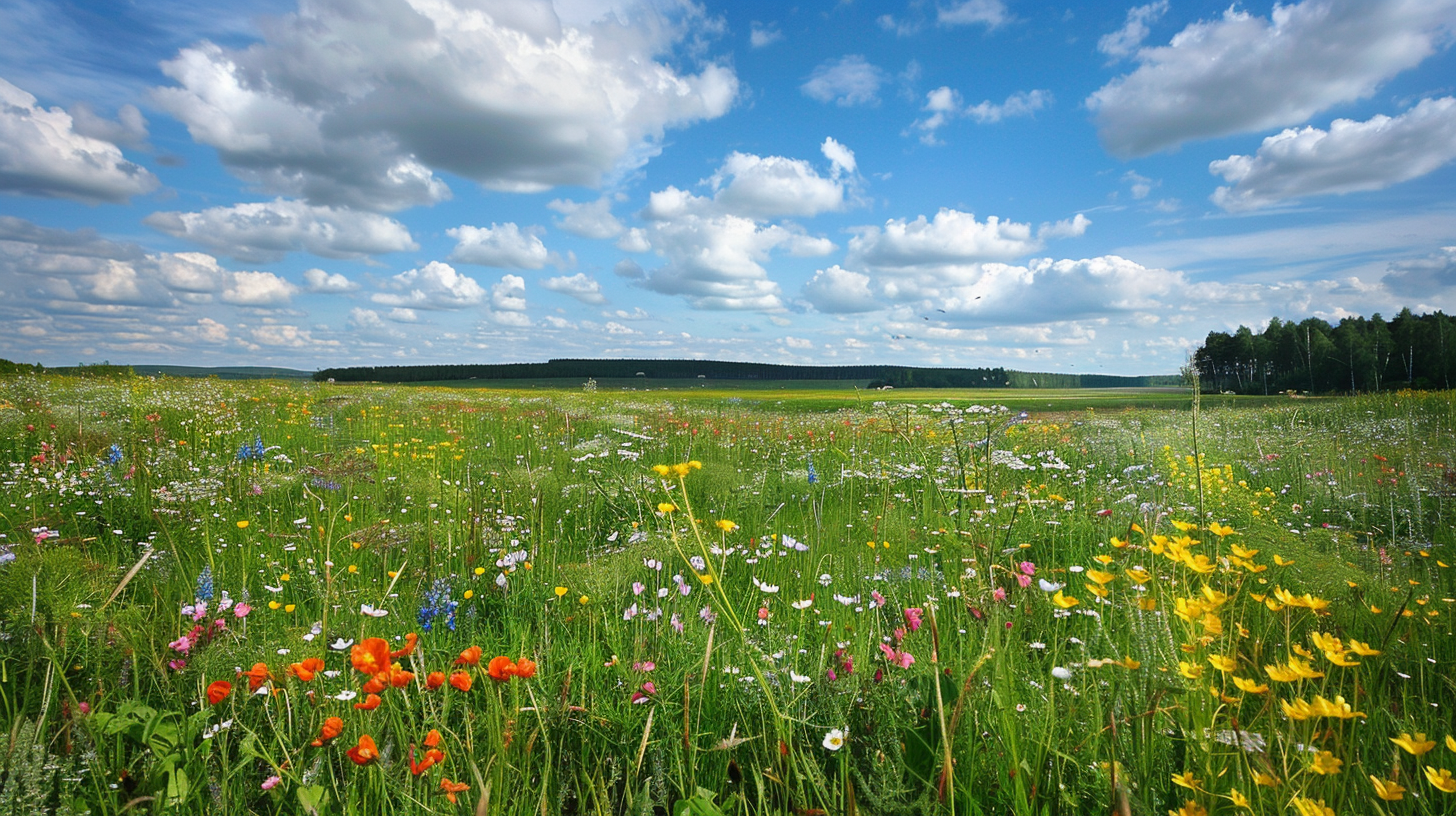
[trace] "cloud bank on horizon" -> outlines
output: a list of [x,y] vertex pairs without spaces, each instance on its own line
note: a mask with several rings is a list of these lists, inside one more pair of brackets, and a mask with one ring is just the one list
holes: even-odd
[[55,365],[86,361],[294,366],[523,361],[557,357],[693,357],[815,364],[873,362],[1115,373],[1173,372],[1208,332],[1267,321],[1456,308],[1456,53],[1456,0],[1314,0],[1236,5],[1202,2],[1059,8],[1016,0],[981,0],[879,7],[640,0],[278,0],[220,3],[206,14],[174,0],[110,7],[84,17],[59,0],[16,0],[0,16],[0,129],[0,304],[11,330],[0,337],[0,356]]

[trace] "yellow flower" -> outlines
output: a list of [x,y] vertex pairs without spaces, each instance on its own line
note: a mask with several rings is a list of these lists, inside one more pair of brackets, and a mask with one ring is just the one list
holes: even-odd
[[1339,773],[1344,761],[1336,757],[1330,751],[1321,751],[1316,754],[1311,763],[1311,770],[1322,775],[1334,775]]
[[1300,816],[1336,816],[1333,809],[1325,805],[1323,800],[1317,801],[1301,797],[1295,797],[1290,804]]
[[1370,775],[1369,777],[1375,789],[1376,795],[1381,799],[1387,801],[1399,801],[1403,799],[1404,788],[1395,781],[1389,781]]
[[1180,774],[1174,774],[1171,778],[1176,785],[1195,791],[1199,790],[1199,781],[1191,770]]
[[1100,585],[1105,585],[1115,580],[1116,574],[1095,569],[1091,569],[1086,572],[1087,577],[1091,579]]
[[1327,651],[1323,653],[1328,661],[1337,666],[1344,667],[1352,667],[1360,665],[1358,661],[1349,660],[1347,656],[1341,652]]
[[1231,545],[1231,550],[1234,555],[1240,558],[1246,559],[1250,559],[1254,557],[1258,554],[1259,550],[1249,550],[1236,543]]
[[1179,673],[1186,678],[1191,679],[1196,679],[1202,674],[1202,667],[1196,664],[1180,661],[1179,664]]
[[578,602],[582,605],[587,605],[590,601],[590,596],[583,594],[578,598]]
[[284,611],[287,613],[291,613],[295,611],[295,604],[291,604],[284,605]]
[[1292,566],[1295,561],[1283,559],[1280,555],[1276,554],[1273,557],[1277,566]]
[[240,520],[236,522],[237,529],[246,529],[249,525],[250,522],[247,520]]
[[1261,772],[1254,773],[1254,780],[1256,785],[1269,788],[1275,788],[1279,787],[1281,783],[1279,779],[1271,775]]
[[1264,694],[1269,692],[1269,686],[1265,684],[1261,684],[1254,680],[1247,679],[1233,675],[1232,681],[1241,691],[1251,694]]
[[[1325,677],[1324,673],[1313,669],[1307,662],[1290,657],[1287,662],[1288,667],[1302,679],[1316,679]],[[1297,648],[1298,644],[1292,644]]]
[[716,527],[725,533],[730,533],[738,529],[739,525],[732,521],[725,519],[721,519],[716,522]]
[[569,589],[564,586],[555,586],[554,592],[557,598],[561,597],[568,593]]
[[1449,751],[1456,752],[1456,737],[1449,735],[1445,739],[1445,744]]
[[705,585],[709,585],[713,583],[714,579],[711,574],[704,573],[702,574],[698,574],[697,576],[701,583]]
[[1110,596],[1110,591],[1092,582],[1084,582],[1085,588],[1100,598],[1106,598]]
[[1352,639],[1348,645],[1349,650],[1354,653],[1363,657],[1376,656],[1382,653],[1380,650],[1372,648],[1366,643]]
[[657,505],[658,512],[664,514],[670,514],[678,509],[675,504],[668,502],[662,502]]
[[287,582],[291,580],[291,575],[287,573],[284,573],[279,576],[279,580],[283,582]]
[[1063,590],[1057,590],[1052,600],[1055,605],[1062,609],[1069,609],[1079,603],[1077,598],[1064,595]]
[[1188,532],[1199,528],[1196,524],[1189,523],[1176,520],[1170,520],[1172,525],[1181,532]]
[[1408,733],[1402,733],[1399,737],[1389,740],[1413,756],[1421,756],[1436,747],[1437,742],[1426,739],[1426,735],[1422,732],[1418,732],[1413,737]]
[[357,565],[352,564],[348,566],[347,573],[354,574],[358,572],[358,568]]
[[467,589],[463,594],[464,599],[468,600],[472,598],[474,594],[473,590]]
[[1340,639],[1326,633],[1316,632],[1310,635],[1311,642],[1320,650],[1326,652],[1344,652],[1344,647]]
[[1144,611],[1150,612],[1155,610],[1157,606],[1157,600],[1151,597],[1143,597],[1138,599],[1138,605],[1141,610]]
[[474,573],[477,577],[483,575],[486,570],[482,567],[477,567],[474,569]]
[[1266,673],[1270,679],[1276,682],[1291,683],[1300,679],[1298,674],[1287,667],[1276,664],[1264,666]]
[[1216,565],[1209,560],[1207,556],[1202,554],[1194,555],[1185,551],[1182,560],[1183,564],[1189,569],[1199,574],[1210,574],[1216,569]]
[[1456,778],[1453,778],[1451,772],[1445,769],[1437,769],[1430,766],[1425,766],[1425,775],[1429,782],[1440,790],[1446,793],[1456,793]]
[[1237,669],[1238,662],[1236,658],[1223,655],[1213,655],[1208,658],[1208,662],[1216,669],[1225,673],[1231,672]]
[[674,474],[680,477],[685,477],[689,472],[689,467],[687,463],[680,463],[672,466],[672,470]]
[[274,601],[270,601],[268,605],[271,610],[275,610],[281,608],[281,604],[276,600]]
[[1234,533],[1234,529],[1230,526],[1221,525],[1215,522],[1208,525],[1208,530],[1221,538]]
[[1230,800],[1236,807],[1247,808],[1251,808],[1250,800],[1238,790],[1231,790],[1228,796]]
[[1199,804],[1191,800],[1187,800],[1182,807],[1175,811],[1169,811],[1169,816],[1207,816],[1207,811]]
[[1140,568],[1135,568],[1125,570],[1126,576],[1135,583],[1140,584],[1145,584],[1152,580],[1153,575]]
[[671,472],[671,468],[664,464],[653,465],[652,470],[661,477],[667,477]]

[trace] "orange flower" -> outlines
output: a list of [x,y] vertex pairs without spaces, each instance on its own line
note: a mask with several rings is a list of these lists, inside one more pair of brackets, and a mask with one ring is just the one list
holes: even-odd
[[416,748],[413,744],[410,746],[408,760],[411,773],[416,777],[422,774],[435,764],[436,760],[431,755],[434,751],[427,752],[426,756],[423,762],[417,762],[415,758],[415,752]]
[[405,636],[405,646],[398,650],[389,652],[390,659],[395,659],[408,656],[414,652],[418,643],[418,635],[412,631]]
[[459,657],[454,661],[454,665],[468,665],[473,666],[478,664],[482,655],[482,649],[478,646],[473,645],[460,653]]
[[387,642],[383,639],[378,637],[365,639],[351,648],[351,661],[354,668],[362,673],[373,676],[389,669],[390,661],[390,653]]
[[358,765],[363,766],[371,763],[378,759],[380,754],[376,744],[368,734],[360,736],[358,744],[346,751],[347,756]]
[[383,672],[374,676],[361,687],[362,691],[367,694],[376,694],[386,689],[388,686],[389,673]]
[[450,685],[463,692],[469,691],[472,685],[472,680],[470,675],[463,671],[456,671],[451,674],[449,678]]
[[428,733],[424,741],[424,745],[428,748],[436,748],[441,740],[441,733],[436,729],[431,729]]
[[231,693],[232,685],[230,682],[223,680],[218,680],[211,683],[207,686],[206,693],[209,704],[214,706],[220,703]]
[[248,671],[239,673],[240,677],[245,676],[249,678],[249,683],[250,691],[257,691],[271,676],[266,663],[260,662],[256,662]]
[[320,657],[309,657],[298,663],[290,664],[288,672],[303,682],[311,682],[318,672],[323,670],[324,662]]
[[444,673],[440,671],[429,672],[426,678],[426,685],[429,690],[435,690],[441,687],[446,682],[446,677]]
[[518,659],[514,668],[514,675],[524,680],[533,677],[536,672],[536,664],[525,657]]
[[453,804],[457,803],[457,794],[465,791],[469,788],[468,784],[453,782],[447,778],[442,778],[440,788],[445,794],[449,802]]
[[314,747],[321,747],[335,739],[341,734],[344,726],[343,720],[335,716],[326,719],[321,729],[320,736],[309,744]]
[[415,675],[411,672],[405,671],[398,669],[392,669],[389,675],[389,679],[390,685],[397,689],[407,687],[413,680]]
[[503,656],[498,656],[491,659],[488,664],[487,672],[490,678],[498,682],[506,682],[515,674],[515,666],[513,662],[510,658]]
[[355,703],[353,707],[358,710],[371,711],[377,709],[380,705],[382,701],[380,697],[376,694],[370,692],[363,703]]

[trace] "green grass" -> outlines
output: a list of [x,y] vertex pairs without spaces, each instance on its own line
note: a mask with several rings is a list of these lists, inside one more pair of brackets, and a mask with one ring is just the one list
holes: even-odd
[[[651,391],[350,386],[277,381],[91,380],[29,376],[0,382],[0,527],[9,561],[0,565],[0,722],[6,730],[0,812],[35,813],[893,813],[1295,813],[1322,800],[1337,813],[1447,813],[1456,799],[1426,779],[1424,767],[1456,769],[1445,740],[1456,699],[1451,521],[1456,402],[1449,393],[1310,400],[1203,397],[1198,414],[1178,390],[885,391],[697,388]],[[420,637],[372,711],[358,710],[368,678],[331,642],[383,638],[397,651],[411,631]],[[1283,706],[1339,696],[1363,717],[1290,718]],[[492,656],[534,660],[534,676],[495,682],[485,671]],[[1423,731],[1439,744],[1419,759],[1394,748],[1389,738]],[[416,776],[409,767],[435,728],[445,758]],[[214,593],[198,622],[185,615],[206,570]],[[1375,798],[1370,774],[1409,789],[1398,803]],[[382,755],[361,767],[344,753],[368,735]],[[1323,676],[1278,683],[1292,655]],[[326,670],[306,682],[288,670],[305,658],[322,658]],[[425,682],[435,672],[465,672],[470,691]],[[310,746],[330,715],[344,723],[332,745]],[[1343,762],[1340,774],[1318,774],[1311,747]],[[179,638],[220,618],[227,626],[189,646]],[[235,688],[214,706],[204,690],[219,679]],[[440,790],[442,777],[468,786],[451,805]],[[484,650],[478,667],[453,663],[472,644]],[[1341,639],[1332,659],[1316,646],[1318,633]],[[238,672],[260,664],[261,695]]]

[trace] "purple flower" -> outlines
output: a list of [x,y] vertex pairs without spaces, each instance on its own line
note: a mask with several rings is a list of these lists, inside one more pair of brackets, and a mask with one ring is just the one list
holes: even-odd
[[278,775],[274,775],[267,778],[261,785],[261,790],[270,790],[281,783],[281,779]]
[[1019,567],[1022,573],[1027,576],[1031,576],[1035,575],[1036,567],[1034,563],[1029,561],[1020,562]]

